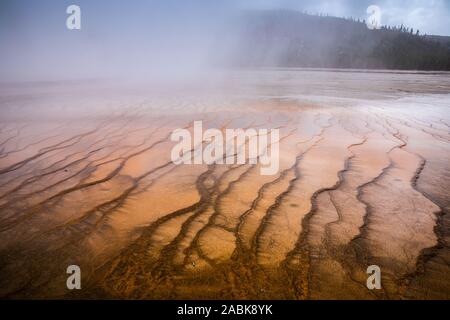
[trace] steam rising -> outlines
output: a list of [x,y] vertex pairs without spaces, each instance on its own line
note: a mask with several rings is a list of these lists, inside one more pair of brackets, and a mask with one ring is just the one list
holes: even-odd
[[[5,0],[0,3],[0,40],[2,44],[0,65],[1,71],[0,81],[62,80],[100,78],[127,79],[141,79],[160,82],[178,80],[187,81],[210,75],[213,69],[230,67],[235,61],[231,53],[240,51],[234,46],[245,46],[238,32],[238,20],[247,10],[279,8],[287,8],[299,10],[308,9],[312,12],[320,12],[338,15],[351,15],[350,8],[364,16],[366,1],[207,1],[203,0],[193,1],[134,1],[125,3],[117,0],[107,1],[54,1],[46,0],[37,2]],[[82,8],[82,31],[68,31],[65,26],[66,7],[74,2]],[[420,15],[428,12],[421,1],[413,1],[418,6],[406,18],[413,22],[411,14]],[[280,42],[281,47],[275,48],[270,54],[276,56],[283,48]],[[446,8],[446,4],[435,0],[436,8]],[[391,1],[383,1],[386,7],[392,6]]]

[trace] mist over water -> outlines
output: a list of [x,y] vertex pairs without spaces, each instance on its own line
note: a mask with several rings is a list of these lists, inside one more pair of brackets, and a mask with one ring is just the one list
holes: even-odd
[[[315,48],[293,63],[297,66],[308,65],[313,59],[322,59],[316,66],[328,67],[334,63],[328,63],[336,54],[328,49],[337,47],[343,35],[341,30],[331,30],[316,34],[316,25],[290,23],[274,19],[268,10],[266,21],[257,20],[265,15],[264,10],[288,9],[341,16],[366,17],[366,3],[346,1],[333,2],[327,1],[207,1],[203,0],[187,1],[135,1],[124,4],[120,1],[56,1],[46,0],[37,2],[5,0],[0,3],[0,41],[2,45],[0,64],[1,71],[0,82],[55,80],[106,79],[134,80],[163,83],[215,80],[224,69],[232,67],[289,66],[289,55],[295,54],[301,50],[301,41],[295,37],[314,36]],[[66,8],[72,4],[81,6],[82,30],[67,30],[66,25]],[[387,2],[383,2],[383,9],[400,12]],[[439,2],[433,7],[445,11],[446,5]],[[417,3],[418,7],[428,12],[423,3]],[[293,49],[290,41],[300,45]],[[375,44],[370,44],[366,50],[370,50]],[[280,31],[273,37],[274,30]]]
[[216,44],[220,41],[219,35],[229,26],[230,17],[237,12],[234,6],[220,3],[205,1],[194,1],[191,7],[180,1],[133,1],[124,6],[122,1],[77,1],[82,13],[82,30],[67,30],[66,23],[68,1],[40,1],[38,5],[20,1],[1,1],[1,37],[3,45],[0,64],[2,70],[1,81],[58,80],[94,78],[134,78],[147,80],[159,78],[159,81],[188,78],[203,74],[213,65],[212,58],[218,55]]

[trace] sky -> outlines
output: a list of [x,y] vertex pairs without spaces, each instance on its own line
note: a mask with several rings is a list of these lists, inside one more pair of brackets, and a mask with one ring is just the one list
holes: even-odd
[[[291,9],[344,17],[367,18],[366,8],[373,3],[382,9],[381,24],[408,26],[427,34],[450,35],[450,0],[135,0],[131,1],[103,0],[0,0],[0,81],[23,81],[50,80],[108,77],[149,74],[154,77],[159,72],[167,77],[182,76],[200,68],[210,56],[216,54],[214,33],[225,26],[232,32],[232,26],[227,25],[227,18],[242,10],[255,9]],[[72,4],[80,5],[82,15],[82,30],[68,30],[66,26],[66,8]]]

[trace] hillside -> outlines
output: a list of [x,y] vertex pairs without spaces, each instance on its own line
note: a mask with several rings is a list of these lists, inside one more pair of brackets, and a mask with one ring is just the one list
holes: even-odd
[[244,67],[299,67],[332,68],[387,69],[414,70],[450,70],[450,54],[449,37],[422,36],[417,30],[413,30],[402,27],[391,27],[385,26],[378,30],[369,30],[364,21],[324,16],[315,16],[299,12],[287,10],[257,11],[247,12],[236,21],[236,32],[233,36],[223,39],[228,39],[226,52],[227,58],[231,60],[233,65]]

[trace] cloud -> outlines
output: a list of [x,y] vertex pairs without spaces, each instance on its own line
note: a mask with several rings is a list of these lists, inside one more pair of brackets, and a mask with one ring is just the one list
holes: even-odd
[[448,1],[440,0],[434,0],[396,1],[389,0],[391,1],[385,1],[380,5],[383,10],[383,23],[391,25],[399,25],[403,24],[406,26],[421,30],[421,33],[446,35],[450,35],[450,23],[448,17],[450,10]]

